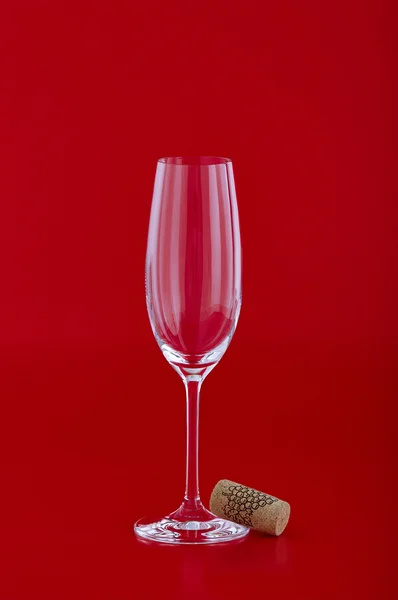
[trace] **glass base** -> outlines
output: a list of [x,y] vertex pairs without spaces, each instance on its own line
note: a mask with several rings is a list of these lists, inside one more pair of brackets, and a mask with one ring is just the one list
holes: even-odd
[[241,539],[247,536],[250,530],[246,527],[218,517],[209,513],[210,518],[204,521],[198,520],[179,520],[175,513],[167,517],[156,520],[144,518],[136,522],[134,526],[135,534],[139,537],[154,542],[158,542],[172,544],[202,544],[223,543]]

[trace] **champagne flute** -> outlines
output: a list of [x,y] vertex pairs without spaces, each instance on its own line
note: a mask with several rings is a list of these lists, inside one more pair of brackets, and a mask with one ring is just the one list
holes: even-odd
[[134,525],[137,536],[154,541],[170,543],[209,543],[224,542],[244,537],[250,531],[247,527],[216,517],[203,506],[199,496],[198,473],[198,432],[199,398],[202,382],[219,361],[228,347],[237,324],[241,305],[241,248],[239,222],[232,164],[231,159],[209,156],[160,158],[157,165],[149,228],[146,261],[146,294],[148,313],[154,335],[165,357],[182,378],[186,391],[187,419],[186,481],[184,501],[176,511],[159,519],[141,519]]

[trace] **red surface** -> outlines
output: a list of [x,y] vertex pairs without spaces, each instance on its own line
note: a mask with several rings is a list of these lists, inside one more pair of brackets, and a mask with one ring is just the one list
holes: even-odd
[[[393,169],[394,5],[385,1],[199,3],[59,2],[6,2],[1,17],[0,174],[1,193],[0,216],[1,287],[0,306],[1,403],[0,598],[5,599],[82,599],[181,598],[260,597],[320,599],[397,598],[397,585],[393,575],[396,534],[396,404],[397,322],[395,208]],[[235,547],[194,548],[146,547],[131,534],[132,521],[148,512],[172,510],[180,503],[184,484],[184,394],[181,382],[157,349],[146,314],[143,277],[146,236],[156,158],[176,154],[230,155],[234,162],[243,241],[244,289],[242,314],[231,348],[203,386],[201,425],[201,491],[205,501],[218,478],[227,477],[290,500],[292,519],[280,539],[255,537]]]

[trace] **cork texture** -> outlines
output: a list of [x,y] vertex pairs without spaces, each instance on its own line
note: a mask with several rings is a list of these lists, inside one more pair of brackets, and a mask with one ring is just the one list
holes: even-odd
[[276,497],[232,481],[228,480],[220,480],[213,489],[210,500],[210,510],[219,517],[227,519],[270,535],[279,536],[284,530],[288,522],[290,515],[290,505],[286,502]]

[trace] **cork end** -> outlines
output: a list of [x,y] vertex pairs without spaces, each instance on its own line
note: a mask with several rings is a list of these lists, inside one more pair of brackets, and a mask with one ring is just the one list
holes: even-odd
[[275,531],[274,535],[279,536],[285,529],[289,520],[290,516],[291,509],[289,504],[287,502],[283,502],[283,507],[279,513],[275,524]]

